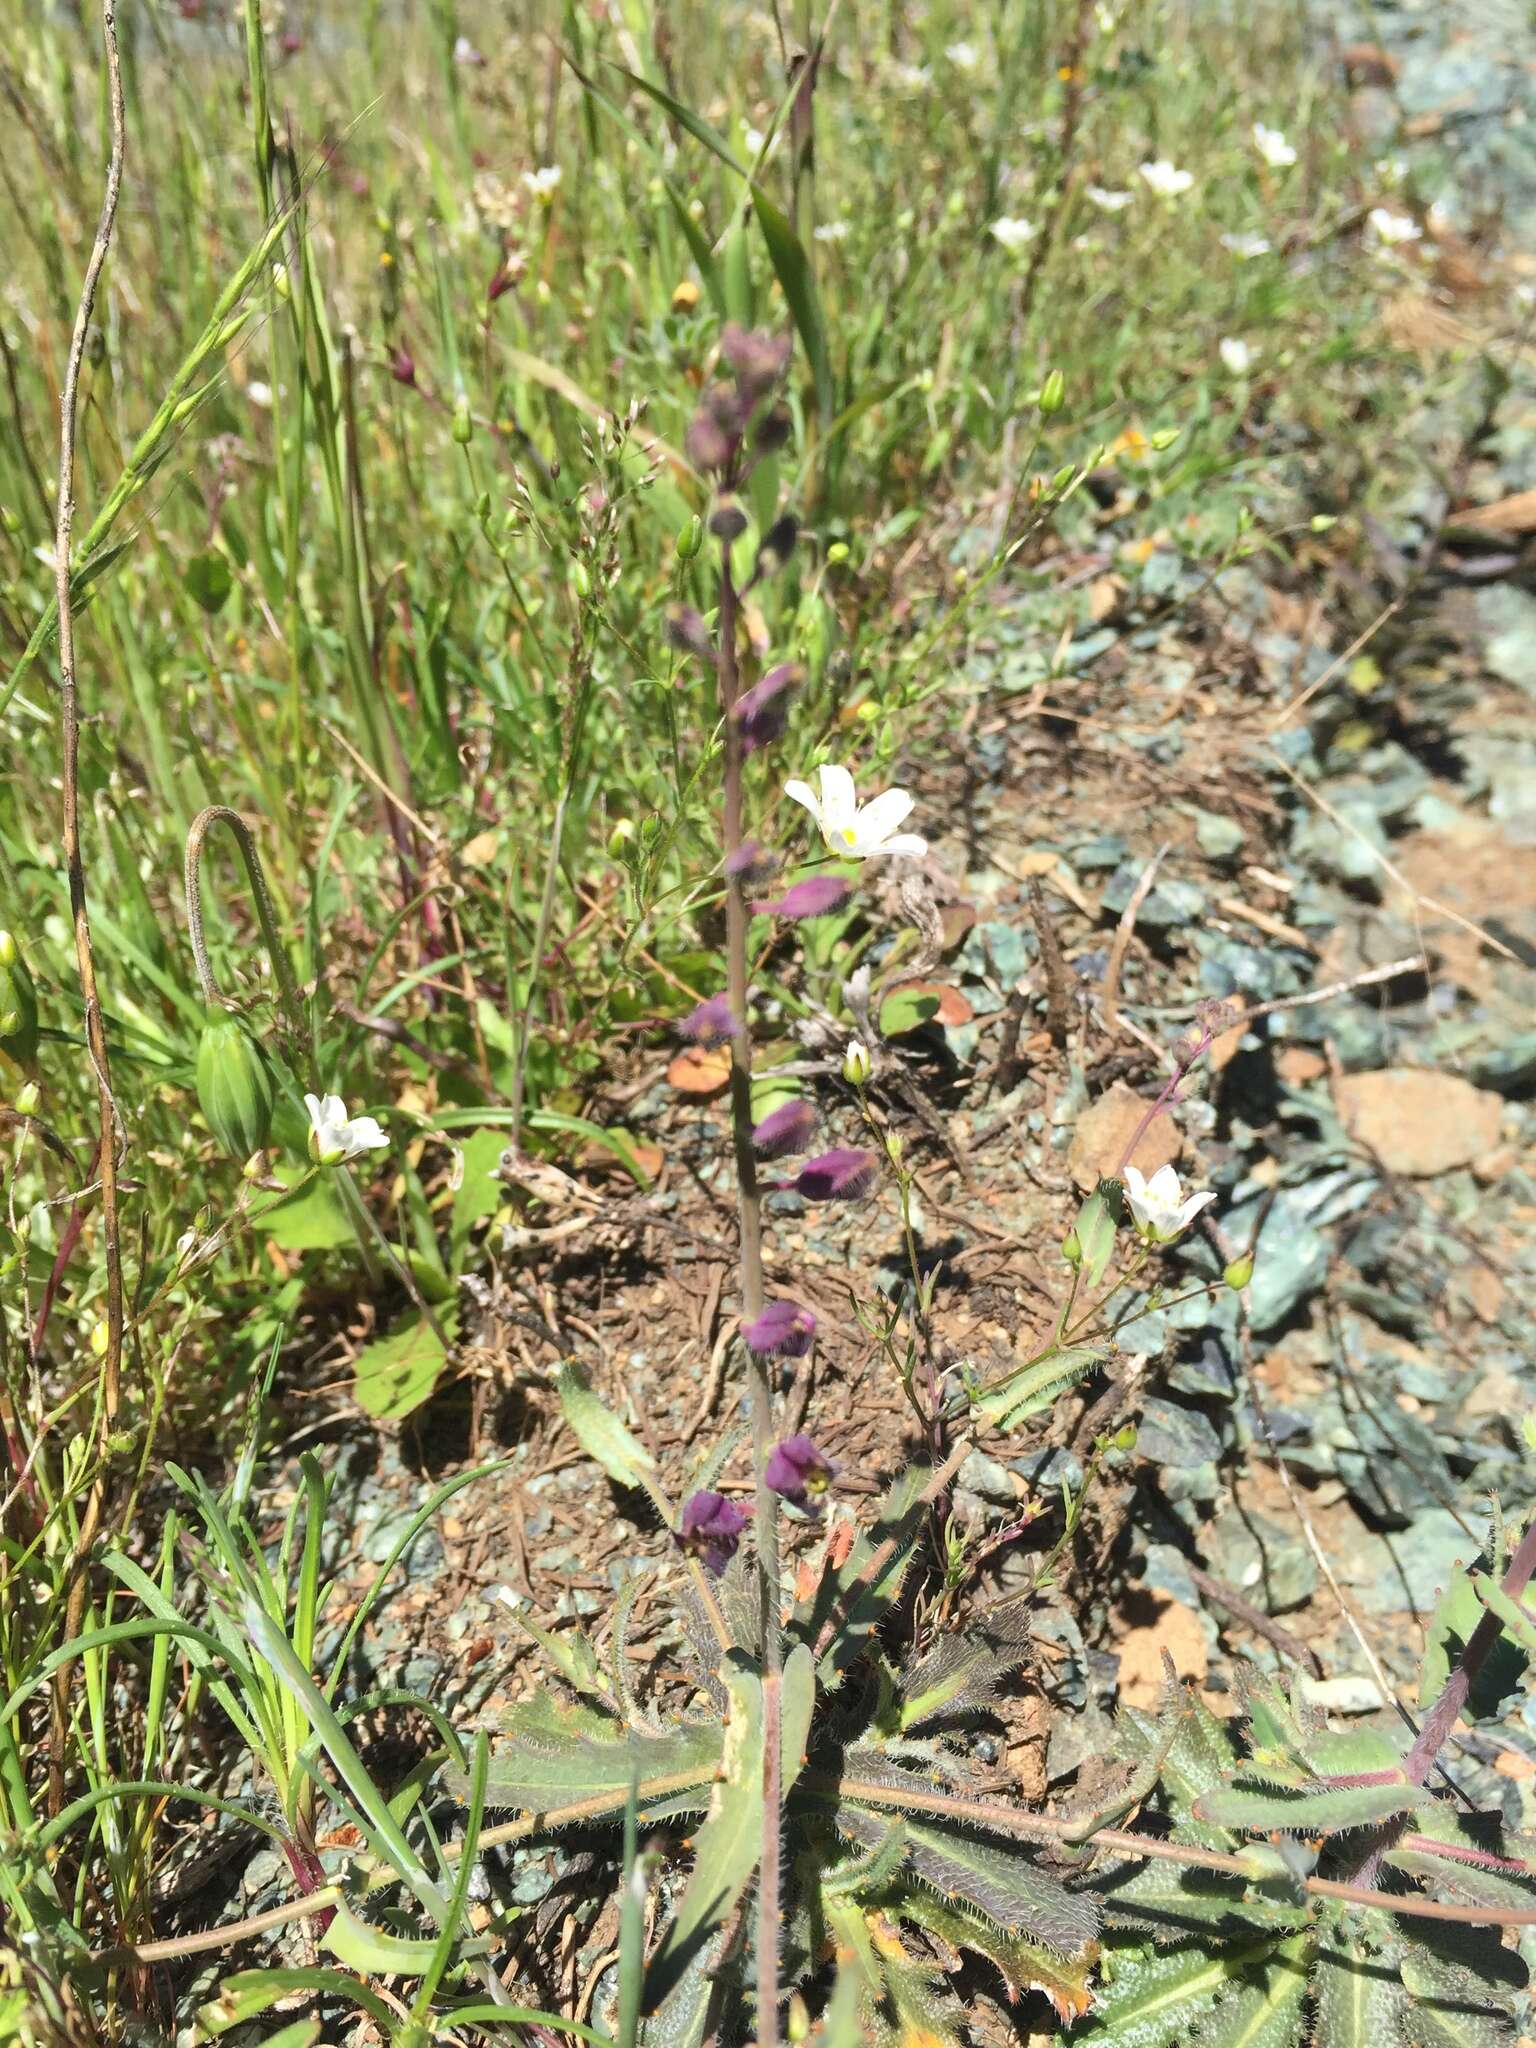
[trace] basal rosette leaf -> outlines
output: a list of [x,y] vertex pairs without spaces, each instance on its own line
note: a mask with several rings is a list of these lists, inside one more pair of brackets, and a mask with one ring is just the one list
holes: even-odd
[[1291,1794],[1239,1781],[1200,1795],[1193,1808],[1195,1817],[1221,1827],[1255,1833],[1282,1832],[1325,1835],[1373,1825],[1415,1810],[1430,1800],[1430,1793],[1404,1779],[1395,1783],[1329,1787],[1321,1790]]
[[1312,1974],[1315,2048],[1399,2048],[1407,2004],[1396,1957],[1401,1944],[1386,1916],[1351,1914],[1334,1909],[1322,1916]]
[[[1069,2025],[1089,2011],[1094,2000],[1090,1982],[1097,1950],[1091,1944],[1075,1957],[1068,1957],[1022,1934],[1006,1932],[987,1920],[942,1901],[918,1887],[908,1887],[886,1900],[887,1909],[899,1920],[919,1926],[929,1936],[954,1951],[969,1950],[990,1960],[1002,1974],[1011,1998],[1031,1989],[1046,1995],[1062,2023]],[[957,1968],[961,1959],[956,1953],[950,1967]]]
[[1096,2048],[1165,2048],[1188,2039],[1191,2025],[1250,1969],[1258,1969],[1281,1948],[1283,1938],[1268,1936],[1215,1949],[1196,1942],[1170,1951],[1146,1949],[1112,1958],[1108,1986],[1100,1986],[1090,2028],[1074,2035],[1074,2044],[1089,2042]]
[[1267,1957],[1244,1970],[1204,2013],[1189,2034],[1190,2048],[1297,2048],[1304,2036],[1309,1965],[1313,1943],[1310,1932],[1278,1944]]

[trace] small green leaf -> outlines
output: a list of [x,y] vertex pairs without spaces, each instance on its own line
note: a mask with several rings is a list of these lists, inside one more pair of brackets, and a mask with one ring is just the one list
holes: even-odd
[[394,1974],[404,1976],[420,1976],[432,1961],[438,1943],[433,1940],[404,1938],[365,1922],[353,1914],[345,1902],[337,1902],[330,1925],[321,1939],[321,1945],[329,1949],[340,1961],[367,1975]]
[[884,998],[880,1006],[878,1022],[881,1035],[888,1038],[909,1034],[927,1024],[939,1010],[940,997],[930,989],[897,989]]
[[[271,1241],[284,1251],[332,1250],[356,1245],[355,1230],[326,1176],[314,1175],[290,1197],[275,1202],[259,1217],[260,1228]],[[292,1167],[278,1167],[275,1177],[286,1182],[301,1183],[306,1171]]]
[[413,1313],[402,1320],[388,1335],[365,1346],[355,1361],[355,1390],[360,1407],[378,1420],[397,1420],[411,1414],[431,1396],[448,1357],[441,1339],[424,1317]]
[[1235,1783],[1203,1794],[1195,1801],[1195,1816],[1220,1826],[1260,1833],[1275,1831],[1324,1834],[1372,1825],[1422,1806],[1431,1795],[1406,1780],[1381,1785],[1341,1786],[1294,1795]]
[[314,1967],[269,1967],[238,1972],[222,1980],[218,1996],[197,2010],[198,2026],[216,2037],[248,2022],[298,1991],[347,2000],[387,2028],[393,2024],[396,2013],[388,2002],[364,1983],[340,1970]]
[[1302,2038],[1310,1936],[1303,1935],[1280,1944],[1261,1964],[1247,1970],[1202,2018],[1190,2038],[1200,2048],[1297,2048]]
[[232,572],[228,560],[219,551],[208,551],[192,557],[185,565],[183,573],[187,588],[196,603],[211,616],[217,615],[227,602],[233,586]]
[[1013,1428],[1030,1416],[1052,1405],[1062,1392],[1084,1378],[1102,1362],[1105,1355],[1100,1347],[1084,1344],[1057,1347],[971,1395],[972,1411],[1000,1431]]
[[622,1421],[595,1395],[581,1367],[569,1360],[560,1368],[559,1395],[565,1419],[585,1451],[617,1484],[640,1488],[655,1468],[654,1459]]
[[1515,2033],[1510,2014],[1511,1999],[1506,1988],[1504,2012],[1485,2003],[1489,1988],[1468,1968],[1439,1956],[1423,1945],[1415,1944],[1405,1950],[1400,1967],[1403,1985],[1412,1998],[1411,2033],[1426,2048],[1507,2048]]
[[1165,2048],[1177,2038],[1188,2039],[1195,2021],[1247,1966],[1260,1964],[1280,1946],[1272,1937],[1211,1950],[1198,1942],[1170,1952],[1147,1954],[1115,1972],[1109,1991],[1100,1995],[1088,2041],[1112,2043],[1114,2048]]
[[787,1796],[804,1765],[815,1705],[816,1687],[814,1660],[809,1645],[798,1643],[793,1645],[784,1661],[781,1680],[781,1778],[783,1793]]
[[1347,1915],[1339,1914],[1319,1942],[1312,1971],[1315,2018],[1314,2048],[1388,2048],[1400,2038],[1400,2024],[1406,2002],[1397,1969],[1368,1944],[1361,1930]]
[[1102,1180],[1081,1206],[1073,1231],[1081,1264],[1081,1284],[1092,1293],[1100,1286],[1114,1251],[1117,1227],[1119,1183]]

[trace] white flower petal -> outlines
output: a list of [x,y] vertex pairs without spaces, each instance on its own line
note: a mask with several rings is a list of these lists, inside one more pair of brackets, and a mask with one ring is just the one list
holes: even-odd
[[928,842],[919,834],[897,834],[885,840],[875,851],[882,855],[903,856],[918,858],[924,857],[928,850]]
[[858,806],[854,779],[846,765],[824,763],[819,771],[821,786],[819,816],[824,833],[842,832],[853,825]]
[[784,783],[784,793],[793,801],[805,808],[819,824],[821,815],[820,802],[810,785],[799,779],[790,779]]
[[854,823],[860,843],[878,844],[887,839],[911,813],[916,801],[911,793],[901,787],[893,787],[873,798],[859,808]]

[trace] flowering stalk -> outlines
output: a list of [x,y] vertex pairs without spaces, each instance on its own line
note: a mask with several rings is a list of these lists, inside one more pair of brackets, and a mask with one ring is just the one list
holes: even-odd
[[[743,750],[740,723],[732,716],[740,692],[736,645],[737,595],[732,572],[730,538],[720,538],[718,672],[724,739],[722,834],[726,865],[727,1000],[738,1026],[731,1038],[731,1113],[738,1195],[743,1322],[755,1322],[764,1308],[761,1201],[753,1142],[751,1039],[747,1028],[749,907],[745,875],[732,870],[743,843]],[[768,1487],[765,1474],[773,1443],[772,1407],[767,1360],[748,1349],[752,1449],[756,1488],[754,1522],[764,1679],[765,1798],[764,1837],[759,1878],[759,1922],[757,1944],[758,2035],[763,2048],[772,2048],[777,2039],[780,1808],[779,1693],[782,1648],[779,1638],[777,1497]]]
[[278,931],[273,905],[254,837],[239,813],[225,805],[209,805],[196,816],[189,831],[185,851],[184,878],[189,932],[202,996],[210,1010],[224,1002],[214,976],[206,942],[202,901],[201,863],[206,832],[216,823],[226,824],[237,841],[247,873],[259,923],[278,984],[286,1020],[298,1050],[307,1039],[301,996],[285,946]]

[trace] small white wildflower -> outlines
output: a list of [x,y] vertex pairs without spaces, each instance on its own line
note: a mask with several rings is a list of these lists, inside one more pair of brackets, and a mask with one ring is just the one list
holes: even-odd
[[893,787],[860,806],[851,772],[844,765],[824,764],[819,770],[820,795],[802,780],[789,780],[784,786],[786,795],[809,811],[829,851],[841,857],[862,860],[881,854],[904,854],[919,858],[928,851],[924,838],[897,829],[913,809],[915,800],[907,790]]
[[1134,1165],[1125,1167],[1123,1177],[1126,1195],[1137,1233],[1146,1243],[1170,1243],[1186,1230],[1200,1210],[1216,1199],[1213,1191],[1183,1197],[1177,1173],[1171,1163],[1158,1168],[1149,1182]]
[[944,54],[949,63],[959,70],[969,72],[975,69],[979,61],[979,53],[974,45],[965,41],[958,41],[945,47]]
[[1421,229],[1411,217],[1395,213],[1383,207],[1376,207],[1367,215],[1367,228],[1372,239],[1384,247],[1415,242],[1421,238]]
[[1034,225],[1026,219],[1003,216],[991,223],[989,232],[1005,250],[1015,254],[1023,249],[1036,233]]
[[486,60],[483,55],[470,41],[467,37],[461,34],[456,39],[453,50],[453,60],[455,64],[464,67],[474,67],[483,66]]
[[322,1099],[307,1093],[304,1098],[310,1121],[309,1148],[312,1157],[324,1167],[340,1164],[371,1150],[387,1148],[389,1139],[379,1122],[368,1115],[349,1119],[343,1099],[329,1094]]
[[1253,364],[1253,351],[1244,340],[1234,337],[1223,337],[1219,343],[1219,353],[1222,364],[1231,375],[1238,377],[1246,375]]
[[1104,188],[1090,184],[1086,189],[1086,196],[1095,207],[1107,213],[1118,212],[1130,204],[1134,196],[1130,191]]
[[272,401],[271,387],[263,381],[253,380],[246,385],[246,395],[250,403],[259,409],[270,408]]
[[555,164],[543,166],[534,171],[522,173],[522,182],[538,201],[547,202],[551,201],[563,178],[562,166]]
[[1264,235],[1254,232],[1225,233],[1220,237],[1222,246],[1241,261],[1249,261],[1270,253],[1272,244]]
[[743,148],[750,157],[756,158],[763,149],[765,138],[763,132],[753,126],[748,126],[743,129]]
[[1297,152],[1288,142],[1283,132],[1256,121],[1251,129],[1255,146],[1267,165],[1273,169],[1284,169],[1293,166],[1297,160]]
[[1176,197],[1187,191],[1195,181],[1193,173],[1177,167],[1165,158],[1142,163],[1139,167],[1139,173],[1151,190],[1164,197]]
[[819,224],[813,231],[813,236],[816,241],[829,244],[839,242],[846,238],[850,231],[849,223],[845,220],[837,220]]
[[928,90],[932,75],[929,67],[904,63],[895,64],[891,75],[895,83],[910,92],[918,93]]
[[868,1049],[862,1041],[856,1037],[849,1041],[845,1051],[842,1068],[843,1078],[849,1085],[860,1088],[866,1085],[872,1073],[872,1060]]

